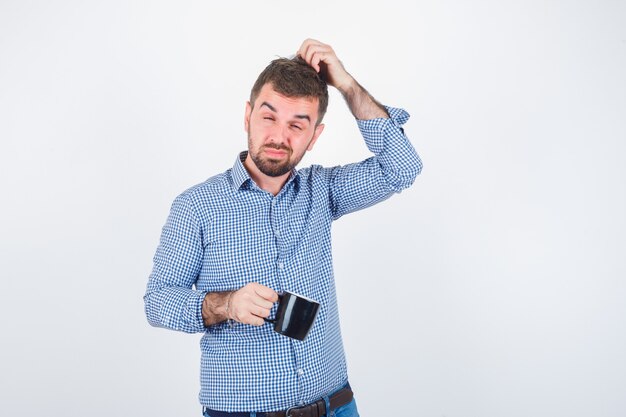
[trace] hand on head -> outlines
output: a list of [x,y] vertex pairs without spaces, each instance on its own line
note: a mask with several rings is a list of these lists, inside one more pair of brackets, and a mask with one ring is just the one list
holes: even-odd
[[303,58],[306,62],[325,78],[328,84],[342,91],[348,88],[354,80],[346,70],[334,51],[331,46],[313,39],[306,39],[299,48],[296,54]]

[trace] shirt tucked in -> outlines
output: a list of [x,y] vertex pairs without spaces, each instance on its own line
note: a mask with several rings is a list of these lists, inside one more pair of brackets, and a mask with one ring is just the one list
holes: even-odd
[[[242,163],[246,153],[240,155],[231,169],[185,191],[175,199],[163,230],[144,298],[147,317],[152,325],[190,333],[201,332],[201,404],[211,409],[225,411],[273,411],[313,402],[345,383],[347,374],[339,321],[332,263],[331,240],[331,223],[343,215],[375,204],[411,185],[422,168],[421,161],[401,128],[409,116],[404,110],[388,107],[390,119],[357,120],[366,145],[374,156],[357,163],[329,168],[316,165],[294,171],[280,192],[275,196],[259,188],[250,177]],[[222,323],[205,328],[200,311],[206,292],[237,290],[250,282],[258,282],[279,292],[284,290],[298,293],[321,303],[320,311],[311,331],[305,341],[297,341],[275,333],[270,323],[259,327],[237,323]]]

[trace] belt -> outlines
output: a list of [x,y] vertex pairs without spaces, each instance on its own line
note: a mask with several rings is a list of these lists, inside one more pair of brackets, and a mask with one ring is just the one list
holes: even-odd
[[[256,417],[323,417],[326,413],[326,404],[324,398],[313,403],[300,407],[293,407],[283,411],[269,412],[260,412],[256,413]],[[353,398],[353,392],[349,385],[341,389],[329,397],[331,410],[341,407],[351,402]],[[249,417],[251,413],[233,412],[225,412],[207,409],[205,408],[208,415],[212,417]]]

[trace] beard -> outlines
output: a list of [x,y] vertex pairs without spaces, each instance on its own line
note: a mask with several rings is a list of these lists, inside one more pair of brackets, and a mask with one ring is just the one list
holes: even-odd
[[[292,150],[284,145],[264,145],[256,152],[249,152],[252,160],[260,171],[264,174],[271,177],[279,177],[293,170],[301,158],[295,161],[291,160]],[[261,154],[264,148],[279,149],[287,152],[288,156],[286,160],[279,160],[262,156]]]
[[[301,160],[304,154],[294,157],[293,153],[293,149],[285,145],[277,144],[270,144],[264,145],[255,150],[252,149],[252,142],[249,131],[248,133],[248,142],[249,154],[252,160],[260,171],[264,174],[271,177],[279,177],[292,171]],[[266,157],[262,155],[264,149],[273,149],[285,151],[287,154],[287,159],[281,160]]]

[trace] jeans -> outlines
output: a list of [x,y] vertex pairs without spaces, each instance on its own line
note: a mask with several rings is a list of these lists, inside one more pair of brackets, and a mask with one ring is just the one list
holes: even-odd
[[[349,403],[330,412],[330,416],[325,417],[359,417],[358,411],[357,409],[356,402],[354,399]],[[204,412],[203,415],[205,417],[212,417],[206,412]],[[255,416],[256,413],[251,413],[250,416]]]

